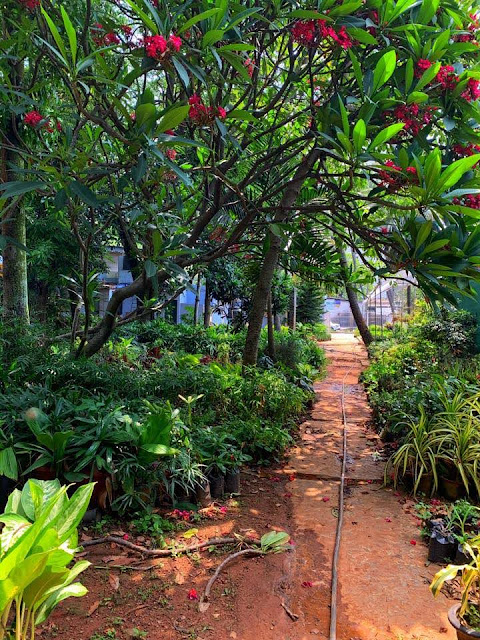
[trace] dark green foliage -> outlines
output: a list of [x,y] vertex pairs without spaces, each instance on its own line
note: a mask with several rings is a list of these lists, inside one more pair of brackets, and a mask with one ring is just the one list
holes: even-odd
[[325,297],[316,281],[302,281],[298,288],[297,299],[297,322],[313,324],[322,322],[324,311],[324,301]]

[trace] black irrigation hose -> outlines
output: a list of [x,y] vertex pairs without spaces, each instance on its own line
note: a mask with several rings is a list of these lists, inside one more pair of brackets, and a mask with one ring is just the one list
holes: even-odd
[[[353,361],[351,365],[347,370],[343,378],[342,385],[342,394],[341,398],[343,427],[343,440],[342,465],[339,492],[338,517],[337,522],[335,544],[332,564],[331,585],[330,629],[329,636],[329,640],[336,640],[337,616],[337,601],[338,579],[338,566],[344,511],[344,497],[347,451],[347,426],[348,426],[345,408],[345,380],[352,369],[354,364]],[[358,358],[355,353],[355,363]]]

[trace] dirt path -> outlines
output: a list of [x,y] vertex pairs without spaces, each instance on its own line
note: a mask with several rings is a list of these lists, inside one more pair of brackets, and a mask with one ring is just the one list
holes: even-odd
[[[347,485],[339,573],[337,640],[453,640],[454,636],[445,614],[451,602],[442,596],[434,601],[427,587],[438,566],[425,567],[427,551],[420,537],[411,499],[382,486],[384,463],[377,458],[382,445],[377,436],[366,427],[370,414],[365,394],[357,379],[367,363],[366,351],[352,335],[336,334],[325,346],[329,360],[327,378],[316,385],[316,400],[310,418],[301,425],[300,438],[287,464],[273,470],[246,471],[242,478],[242,494],[239,500],[225,500],[225,513],[198,524],[198,540],[235,533],[260,536],[271,529],[289,531],[295,543],[293,552],[237,562],[223,572],[213,588],[211,605],[206,613],[199,612],[198,602],[187,597],[192,587],[202,593],[209,578],[223,557],[222,552],[205,553],[166,559],[145,572],[110,569],[112,563],[123,565],[138,561],[138,556],[111,544],[91,548],[86,555],[93,565],[83,576],[89,591],[87,597],[63,602],[39,635],[47,640],[127,640],[136,636],[154,640],[305,640],[329,637],[331,567],[337,520],[338,491],[342,456],[342,390],[345,383],[345,407],[348,426]],[[299,618],[294,622],[284,607]]]
[[260,637],[254,620],[240,621],[240,640],[304,640],[314,637],[329,637],[331,567],[337,520],[336,516],[342,451],[342,388],[345,383],[345,408],[348,425],[347,484],[344,524],[339,565],[339,593],[337,637],[343,640],[360,639],[455,638],[445,614],[450,603],[442,596],[434,601],[427,586],[438,567],[425,567],[426,550],[420,539],[418,525],[413,514],[411,501],[391,490],[382,487],[384,463],[378,460],[379,439],[364,426],[370,414],[366,396],[357,378],[368,362],[365,349],[352,335],[336,334],[325,346],[330,361],[327,378],[316,386],[317,399],[310,418],[301,427],[301,444],[293,451],[286,474],[295,474],[296,480],[290,483],[292,495],[291,532],[297,546],[286,565],[284,598],[290,610],[300,617],[296,623],[279,614],[274,631]]

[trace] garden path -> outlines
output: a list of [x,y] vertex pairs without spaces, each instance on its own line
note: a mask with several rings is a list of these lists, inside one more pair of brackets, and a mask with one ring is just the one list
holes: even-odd
[[[295,481],[288,483],[292,504],[290,531],[295,542],[295,550],[285,561],[285,576],[277,592],[291,611],[300,617],[288,625],[278,620],[272,635],[261,637],[285,640],[305,640],[313,637],[326,638],[329,630],[331,568],[337,520],[337,508],[342,450],[342,389],[345,384],[345,409],[348,426],[345,510],[339,566],[337,637],[341,640],[428,639],[454,639],[454,633],[447,620],[446,613],[451,603],[442,595],[435,601],[427,586],[438,568],[434,565],[425,567],[426,549],[420,540],[418,524],[412,512],[413,502],[391,489],[382,488],[384,463],[379,459],[380,441],[366,426],[370,413],[365,393],[358,377],[367,364],[366,349],[353,335],[334,334],[331,341],[324,344],[329,360],[327,377],[315,386],[316,400],[310,417],[301,425],[301,440],[293,452],[285,472],[295,475]],[[251,619],[242,623],[240,617],[240,633],[236,636],[242,640],[259,639],[258,628]]]

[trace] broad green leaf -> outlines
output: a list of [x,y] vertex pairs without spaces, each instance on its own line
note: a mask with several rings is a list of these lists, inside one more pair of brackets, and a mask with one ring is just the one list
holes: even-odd
[[76,63],[77,49],[77,39],[76,32],[68,15],[63,6],[61,6],[61,12],[65,29],[69,40],[71,54],[73,65],[77,64]]
[[162,133],[168,130],[173,130],[182,122],[183,122],[188,115],[190,108],[189,104],[183,106],[175,107],[170,109],[167,113],[163,115],[157,127],[157,132]]
[[185,22],[183,26],[176,30],[178,34],[179,34],[184,32],[194,25],[203,20],[205,20],[215,15],[221,11],[221,8],[216,8],[207,10],[191,18]]
[[415,89],[417,92],[419,91],[428,84],[433,81],[441,67],[441,62],[435,63],[424,72],[416,84]]
[[378,61],[374,71],[372,92],[376,93],[378,89],[388,81],[394,72],[396,67],[396,52],[392,50],[386,52]]
[[0,451],[0,475],[3,475],[13,480],[18,480],[18,466],[15,451],[12,447],[7,447]]
[[45,10],[44,10],[42,6],[41,11],[46,21],[54,39],[58,47],[63,58],[67,61],[67,53],[65,45],[56,26]]
[[250,122],[258,122],[258,118],[246,110],[238,109],[227,112],[227,118],[231,118],[245,121]]
[[26,193],[44,188],[46,187],[45,183],[38,181],[13,181],[11,182],[7,182],[0,184],[0,191],[4,191],[3,192],[0,197],[5,198],[12,197],[25,194]]
[[474,154],[474,155],[457,160],[447,167],[447,168],[441,175],[436,186],[435,192],[439,194],[453,187],[462,177],[469,170],[480,161],[480,154]]
[[158,29],[156,24],[154,20],[153,20],[138,6],[134,0],[125,0],[127,3],[142,21],[147,28],[154,34],[158,34]]
[[205,33],[202,39],[202,47],[207,47],[224,38],[224,31],[220,29],[215,29],[209,31]]
[[384,144],[400,132],[404,128],[405,124],[403,123],[396,123],[391,125],[390,125],[378,133],[370,144],[368,149],[371,151]]
[[363,147],[366,137],[366,126],[364,121],[361,118],[355,125],[353,131],[353,138],[355,150],[360,153]]
[[98,208],[100,204],[95,195],[91,189],[77,180],[71,182],[68,186],[69,190],[75,195],[79,197],[85,204],[94,208]]

